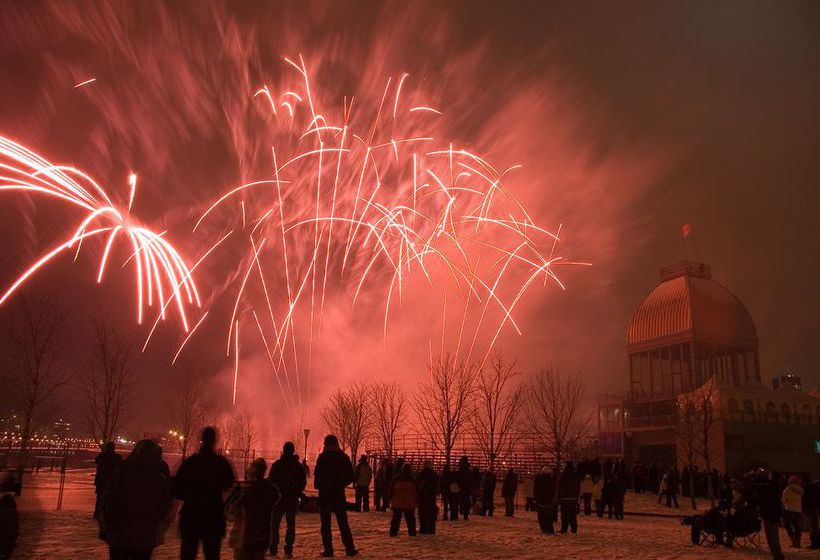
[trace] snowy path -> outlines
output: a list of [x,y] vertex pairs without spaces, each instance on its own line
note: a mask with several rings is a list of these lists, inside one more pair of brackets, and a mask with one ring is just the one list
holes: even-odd
[[[721,547],[695,547],[690,544],[688,529],[672,518],[634,517],[619,521],[581,516],[579,535],[544,536],[538,533],[534,514],[521,512],[515,519],[473,517],[467,522],[438,522],[439,534],[433,537],[421,536],[412,539],[405,534],[392,539],[387,536],[388,514],[371,512],[366,514],[351,514],[351,523],[361,558],[422,560],[448,558],[467,558],[471,560],[497,558],[519,558],[532,560],[548,558],[623,559],[691,559],[700,558],[738,560],[769,558],[768,551],[728,549]],[[105,545],[97,540],[95,525],[86,512],[22,512],[23,533],[17,558],[33,559],[106,558]],[[302,558],[316,558],[320,551],[318,515],[300,514],[297,519],[298,527],[296,555]],[[168,542],[156,550],[154,559],[174,559],[178,557],[178,541],[172,529],[167,536]],[[787,559],[817,558],[817,551],[786,549]],[[226,547],[223,558],[233,558]],[[342,552],[337,536],[337,557]],[[781,540],[785,543],[785,533],[781,533]]]

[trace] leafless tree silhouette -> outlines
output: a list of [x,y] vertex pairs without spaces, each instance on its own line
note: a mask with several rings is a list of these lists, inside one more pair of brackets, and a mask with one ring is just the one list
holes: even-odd
[[82,397],[86,406],[86,423],[94,439],[103,442],[111,441],[122,425],[132,398],[132,392],[135,382],[132,348],[119,334],[111,323],[103,317],[92,319],[93,341],[91,359],[79,376]]
[[[710,378],[700,387],[690,392],[678,396],[676,413],[677,419],[676,437],[690,470],[699,462],[709,473],[713,467],[711,462],[716,443],[712,433],[720,413],[716,410],[718,391],[714,378]],[[693,509],[697,509],[694,488],[694,476],[689,476],[690,486],[689,491]]]
[[405,420],[406,412],[406,395],[401,386],[395,382],[377,382],[372,385],[370,394],[371,398],[371,407],[375,422],[375,432],[382,448],[386,452],[388,457],[392,457],[395,446],[396,437]]
[[561,375],[557,370],[550,367],[541,370],[531,381],[528,387],[525,401],[529,426],[533,434],[550,452],[556,466],[560,466],[572,453],[590,422],[590,418],[581,418],[581,406],[584,393],[584,384],[580,374]]
[[204,426],[207,413],[204,385],[204,381],[201,375],[191,370],[186,370],[175,375],[168,401],[168,423],[170,428],[174,433],[173,437],[178,441],[179,449],[184,459],[193,439]]
[[517,382],[520,372],[516,371],[516,361],[506,363],[501,352],[494,352],[490,359],[489,368],[481,371],[476,379],[475,395],[476,407],[470,423],[474,435],[486,460],[494,470],[498,458],[510,453],[520,431],[518,427],[524,395],[523,386]]
[[19,415],[21,439],[20,460],[22,466],[26,463],[32,437],[41,425],[54,403],[54,397],[68,382],[69,378],[64,359],[64,352],[66,347],[64,330],[68,321],[68,315],[53,296],[34,298],[23,296],[17,299],[14,317],[9,321],[9,340],[11,344],[8,369],[4,372],[3,386],[8,392],[10,402]]
[[444,455],[445,464],[450,465],[457,438],[468,423],[471,412],[471,402],[475,386],[476,370],[474,366],[459,362],[446,353],[440,358],[431,362],[429,366],[429,378],[422,383],[416,396],[414,406],[421,428],[429,438],[434,448]]
[[338,390],[332,394],[329,401],[320,414],[327,428],[339,438],[339,442],[342,449],[349,449],[354,463],[359,450],[371,434],[372,428],[372,418],[370,394],[370,388],[363,383],[356,382],[346,387]]

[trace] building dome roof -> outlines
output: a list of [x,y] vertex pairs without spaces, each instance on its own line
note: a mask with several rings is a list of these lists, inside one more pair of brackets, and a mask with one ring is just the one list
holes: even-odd
[[661,270],[661,282],[644,299],[634,313],[627,332],[627,344],[631,351],[665,346],[681,342],[694,341],[723,346],[735,346],[743,348],[757,348],[756,330],[750,315],[738,298],[722,285],[712,279],[710,266],[703,264],[684,261]]

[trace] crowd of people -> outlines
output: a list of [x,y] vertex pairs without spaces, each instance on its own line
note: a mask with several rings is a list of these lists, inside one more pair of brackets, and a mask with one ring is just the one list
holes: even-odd
[[[483,471],[461,456],[454,470],[445,465],[439,473],[428,459],[417,470],[402,458],[384,458],[375,465],[363,454],[354,466],[334,435],[327,435],[313,470],[314,498],[305,494],[310,474],[306,462],[299,459],[293,443],[285,442],[280,458],[269,466],[262,457],[252,461],[242,481],[237,480],[231,463],[216,450],[216,430],[210,427],[203,429],[199,451],[184,460],[173,477],[158,444],[148,439],[138,442],[127,458],[122,459],[112,444],[106,444],[96,459],[94,518],[98,520],[100,537],[108,544],[111,560],[139,560],[151,558],[153,549],[161,544],[174,518],[173,499],[181,501],[178,516],[181,560],[193,560],[201,547],[205,560],[218,560],[225,537],[237,560],[255,560],[280,552],[282,519],[285,523],[283,556],[292,558],[296,539],[296,520],[298,511],[319,512],[323,558],[335,556],[331,522],[334,517],[346,556],[357,555],[347,511],[370,512],[370,490],[373,486],[373,510],[392,512],[387,530],[389,537],[397,537],[403,521],[408,535],[435,534],[438,521],[468,520],[471,515],[494,516],[498,479],[492,467]],[[820,486],[792,475],[788,480],[776,473],[752,472],[738,479],[712,471],[665,469],[656,464],[647,467],[639,462],[628,468],[626,462],[594,459],[544,468],[533,477],[520,477],[512,468],[506,470],[500,485],[505,517],[515,516],[516,498],[521,487],[526,511],[534,511],[542,534],[577,533],[579,514],[623,520],[627,487],[637,494],[656,491],[659,503],[678,508],[678,496],[707,498],[713,506],[702,515],[685,518],[692,527],[692,542],[699,545],[703,534],[711,535],[715,543],[732,546],[734,539],[762,530],[775,560],[783,559],[778,527],[784,526],[793,547],[800,547],[804,528],[809,527],[811,548],[820,548]],[[0,560],[11,556],[19,529],[13,497],[14,484],[5,480],[0,497]],[[348,504],[346,490],[353,486],[355,501]]]

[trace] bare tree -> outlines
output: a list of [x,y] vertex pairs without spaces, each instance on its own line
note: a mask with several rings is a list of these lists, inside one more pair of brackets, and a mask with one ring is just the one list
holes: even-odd
[[525,401],[530,428],[533,434],[551,453],[556,466],[560,466],[577,445],[579,440],[589,423],[591,418],[581,418],[581,406],[584,393],[584,384],[580,374],[562,376],[559,372],[550,367],[542,369],[530,382]]
[[381,445],[388,457],[392,457],[395,446],[396,435],[404,422],[406,410],[406,395],[401,386],[395,382],[377,382],[371,386],[371,407],[375,422],[375,431]]
[[321,412],[322,419],[326,426],[338,437],[342,449],[349,449],[354,463],[359,449],[370,435],[372,427],[372,416],[370,406],[370,390],[368,386],[357,381],[345,388],[338,390],[332,394],[328,403]]
[[206,418],[207,412],[203,379],[198,373],[188,370],[177,375],[174,379],[172,392],[169,396],[168,411],[168,421],[172,437],[178,441],[179,449],[184,459],[187,454],[191,440],[203,426]]
[[[686,459],[687,465],[690,471],[694,470],[694,466],[699,463],[704,467],[708,475],[712,468],[713,449],[715,442],[712,433],[718,419],[715,404],[718,397],[718,389],[713,377],[700,387],[688,393],[679,395],[677,399],[676,420],[676,437]],[[690,475],[689,479],[692,508],[697,510],[694,488],[694,477]],[[711,495],[714,499],[714,490]]]
[[53,297],[44,297],[37,299],[22,297],[17,302],[15,317],[10,322],[9,368],[4,373],[3,385],[8,394],[12,405],[19,415],[21,436],[20,457],[21,467],[26,462],[32,437],[51,408],[56,393],[67,384],[69,378],[64,363],[65,342],[63,329],[69,317]]
[[490,359],[489,369],[481,371],[476,379],[476,411],[471,417],[471,427],[482,453],[492,469],[495,469],[496,460],[501,456],[510,453],[515,442],[520,414],[520,410],[524,395],[523,386],[515,381],[521,372],[516,371],[516,362],[506,362],[500,352],[495,352]]
[[247,470],[249,457],[257,439],[257,433],[251,416],[248,412],[244,412],[235,415],[228,424],[228,430],[226,442],[230,442],[231,448],[236,450],[242,455],[244,463],[243,472]]
[[450,465],[453,451],[457,438],[468,421],[471,412],[470,408],[476,374],[476,367],[455,360],[448,353],[434,361],[429,364],[430,377],[422,383],[415,400],[415,410],[422,429],[426,433],[435,449],[444,455],[445,465]]
[[132,349],[119,334],[111,323],[102,318],[91,320],[94,338],[90,362],[80,376],[81,393],[87,407],[86,420],[88,427],[95,440],[103,442],[111,441],[123,422],[131,401],[135,379]]

